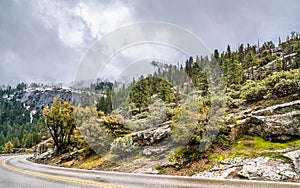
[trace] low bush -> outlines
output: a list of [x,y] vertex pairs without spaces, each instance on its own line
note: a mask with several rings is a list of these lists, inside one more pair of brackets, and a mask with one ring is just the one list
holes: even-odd
[[257,101],[262,100],[265,95],[266,95],[268,90],[266,85],[263,85],[265,84],[261,82],[257,82],[250,80],[246,82],[244,86],[242,86],[241,91],[241,96],[242,98],[247,100],[248,101]]
[[253,80],[248,81],[242,86],[241,91],[241,97],[249,102],[254,102],[259,101],[263,99],[267,99],[271,97],[283,97],[299,93],[300,85],[300,77],[299,70],[295,70],[278,72],[265,78],[266,79],[255,81],[251,81]]
[[132,139],[132,137],[121,137],[116,139],[111,143],[111,147],[110,149],[111,153],[116,154],[122,157],[127,156],[129,156],[133,154],[137,151],[138,147],[137,144],[134,143]]

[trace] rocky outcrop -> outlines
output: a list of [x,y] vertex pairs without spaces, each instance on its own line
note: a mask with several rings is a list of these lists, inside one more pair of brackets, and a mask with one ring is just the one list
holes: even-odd
[[232,127],[233,136],[243,135],[260,136],[266,140],[275,141],[286,141],[297,138],[300,138],[300,100],[296,100],[298,101],[294,101],[282,104],[276,105],[260,110],[253,112],[244,119]]
[[214,167],[210,169],[197,174],[193,175],[193,177],[210,178],[213,178],[224,179],[228,177],[229,177],[229,175],[237,171],[238,168],[241,168],[243,159],[239,158],[235,158],[232,162],[225,164],[225,163],[218,166]]
[[295,171],[300,175],[300,150],[295,150],[297,151],[292,151],[284,154],[283,156],[288,158],[291,159],[291,160],[293,163]]
[[22,103],[23,103],[26,108],[31,111],[37,111],[41,109],[46,105],[50,105],[53,103],[53,99],[54,97],[59,98],[72,104],[82,103],[84,102],[88,102],[91,104],[93,104],[95,100],[94,99],[98,98],[99,96],[100,95],[93,92],[86,91],[82,91],[66,87],[60,86],[42,86],[44,85],[40,86],[30,87],[24,90],[19,90],[14,93],[11,93],[8,97],[6,94],[3,98],[7,100],[14,98],[18,100]]
[[296,173],[291,164],[285,163],[283,160],[279,159],[270,158],[264,157],[257,157],[259,158],[251,159],[245,159],[242,168],[238,173],[238,176],[252,180],[278,180],[276,181],[283,180],[294,180],[299,179],[299,175]]
[[38,110],[42,108],[46,104],[51,104],[54,97],[60,98],[65,100],[69,102],[71,101],[72,96],[70,92],[68,92],[58,89],[48,88],[40,89],[28,88],[30,89],[26,89],[26,91],[23,96],[20,97],[20,101],[23,103],[27,106],[33,108],[33,110]]
[[53,157],[54,153],[54,151],[50,149],[46,151],[46,152],[38,154],[35,154],[34,157],[35,160],[40,160],[49,159]]
[[219,166],[213,168],[195,175],[193,176],[195,177],[218,178],[227,178],[234,174],[241,178],[246,178],[252,180],[273,180],[277,181],[288,180],[295,180],[299,179],[299,176],[291,164],[287,163],[280,159],[277,159],[265,157],[259,157],[254,159],[232,158],[224,159]]
[[44,141],[33,147],[34,153],[35,151],[34,155],[34,159],[37,160],[41,160],[48,159],[52,157],[54,153],[55,152],[51,149],[53,144],[53,140],[51,138],[49,139],[48,139]]
[[134,142],[137,142],[142,145],[152,145],[152,144],[161,142],[164,139],[170,136],[171,134],[171,127],[168,125],[157,128],[153,128],[141,131],[136,132],[132,134],[131,135]]
[[139,168],[134,171],[133,172],[133,173],[142,174],[158,174],[159,172],[159,171],[152,167],[144,166],[146,167]]
[[148,156],[156,155],[156,156],[166,152],[168,149],[166,146],[160,147],[161,146],[157,147],[153,146],[151,147],[146,147],[142,152],[143,155]]
[[[245,135],[258,136],[270,141],[283,142],[300,138],[300,100],[296,100],[294,101],[271,106],[270,107],[258,110],[257,107],[252,107],[248,109],[241,110],[235,113],[228,115],[227,120],[234,119],[234,123],[228,126],[231,128],[231,137],[233,142]],[[210,169],[195,175],[195,177],[222,178],[233,178],[231,177],[259,180],[273,180],[277,181],[298,180],[300,179],[300,150],[296,147],[292,147],[281,150],[264,151],[263,153],[277,153],[286,158],[290,159],[290,163],[281,159],[262,157],[245,159],[241,158],[231,158],[223,160],[220,164]]]
[[83,97],[85,93],[68,88],[58,87],[38,87],[36,88],[27,88],[25,91],[18,93],[16,97],[26,106],[32,110],[39,110],[43,108],[46,104],[51,105],[54,97],[59,98],[70,103],[77,102],[82,102],[83,98]]

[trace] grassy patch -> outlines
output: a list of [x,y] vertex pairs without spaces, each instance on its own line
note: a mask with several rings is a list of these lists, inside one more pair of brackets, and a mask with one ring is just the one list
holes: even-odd
[[233,147],[237,150],[253,149],[257,151],[276,150],[286,149],[286,148],[294,146],[299,147],[300,147],[300,140],[291,141],[283,143],[279,143],[266,141],[262,138],[260,137],[252,137],[248,136],[242,139],[233,144]]
[[262,138],[258,137],[253,137],[253,140],[255,144],[254,147],[255,149],[260,151],[267,150],[279,150],[284,149],[290,146],[286,143],[275,143],[266,141]]
[[223,154],[216,154],[218,155],[209,156],[208,159],[209,161],[214,162],[220,163],[220,162],[226,158],[227,158],[229,157]]
[[231,151],[226,153],[227,154],[217,154],[209,156],[208,157],[207,159],[211,162],[219,164],[223,159],[228,158],[234,158],[238,157],[245,158],[249,158],[266,157],[280,159],[288,163],[292,162],[287,158],[283,156],[280,152],[275,152],[275,150],[280,150],[285,149],[289,147],[300,147],[300,140],[297,140],[284,143],[277,143],[265,141],[263,138],[257,137],[245,136],[245,137],[236,142],[232,145],[232,149]]
[[74,165],[74,160],[69,161],[62,164],[67,167],[72,167],[73,163]]
[[83,161],[81,162],[83,163],[77,164],[78,169],[79,168],[88,169],[93,169],[99,166],[103,165],[108,161],[110,160],[112,156],[108,154],[102,157],[98,155],[93,155],[87,158]]

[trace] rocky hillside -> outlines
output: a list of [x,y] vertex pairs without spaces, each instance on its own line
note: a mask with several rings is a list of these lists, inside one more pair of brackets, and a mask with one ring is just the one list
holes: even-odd
[[[71,152],[57,158],[52,158],[53,151],[49,150],[36,156],[36,159],[42,159],[49,162],[64,166],[93,169],[119,171],[139,173],[188,175],[196,177],[223,178],[236,178],[262,180],[289,181],[298,181],[300,178],[300,143],[299,139],[300,119],[300,97],[297,93],[288,96],[275,98],[265,101],[264,100],[250,103],[245,100],[236,105],[227,108],[227,115],[223,118],[227,128],[230,140],[228,146],[223,146],[216,143],[198,158],[194,160],[179,160],[170,154],[170,145],[163,144],[169,142],[172,134],[173,121],[165,121],[163,113],[168,113],[167,108],[165,109],[156,103],[150,105],[149,111],[134,115],[129,119],[137,124],[145,126],[145,129],[133,131],[124,138],[121,137],[111,142],[115,147],[111,150],[112,154],[105,153],[101,156],[92,152],[87,154],[85,149],[79,150],[75,149]],[[109,117],[113,119],[101,119],[105,123],[116,121],[116,117]],[[161,120],[153,126],[152,125],[148,128],[154,117]],[[123,145],[127,142],[132,143],[129,145]],[[128,156],[119,158],[124,154]],[[157,111],[162,112],[158,116]]]
[[53,102],[53,98],[59,98],[70,103],[74,105],[79,103],[82,104],[86,103],[89,104],[89,100],[93,99],[95,104],[100,95],[93,93],[74,89],[67,87],[57,86],[53,86],[39,85],[35,84],[28,87],[24,85],[21,87],[19,83],[19,87],[14,88],[9,91],[5,90],[2,91],[8,91],[2,95],[2,100],[10,100],[15,99],[23,104],[25,108],[33,114],[39,111],[46,105],[50,106]]
[[229,114],[228,118],[237,120],[232,124],[228,125],[231,129],[232,146],[229,151],[224,151],[223,155],[218,154],[214,157],[211,157],[211,162],[215,162],[215,166],[194,175],[194,177],[227,178],[242,178],[260,180],[279,180],[277,181],[299,180],[300,176],[299,165],[300,167],[300,147],[299,142],[300,116],[300,100],[293,100],[291,101],[278,104],[263,108],[262,106],[256,105],[238,112]]
[[[158,62],[151,62],[158,70],[127,85],[122,85],[106,93],[106,97],[101,99],[97,106],[77,107],[75,114],[77,118],[77,127],[82,136],[75,133],[71,144],[66,147],[66,152],[61,155],[47,155],[53,153],[50,149],[44,153],[37,154],[35,159],[48,163],[54,163],[64,166],[104,170],[112,170],[139,173],[152,173],[185,175],[199,177],[234,178],[287,181],[299,181],[300,177],[299,169],[300,137],[300,117],[299,113],[300,103],[300,33],[293,33],[292,37],[276,46],[273,42],[267,42],[260,46],[240,45],[238,49],[233,51],[228,44],[227,50],[221,53],[215,50],[211,57],[199,57],[186,59],[185,66],[179,65],[162,65]],[[60,97],[68,101],[66,94]],[[215,93],[222,94],[216,97]]]
[[9,152],[23,150],[20,148],[28,148],[34,145],[42,139],[49,137],[44,121],[40,115],[40,110],[46,105],[52,105],[54,97],[59,98],[72,104],[94,104],[99,97],[99,94],[83,91],[81,91],[70,88],[59,86],[50,86],[34,84],[29,85],[22,83],[15,86],[17,87],[5,86],[1,87],[0,92],[0,152]]

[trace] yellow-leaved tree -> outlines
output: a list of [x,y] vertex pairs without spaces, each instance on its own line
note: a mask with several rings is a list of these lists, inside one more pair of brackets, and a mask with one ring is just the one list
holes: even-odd
[[55,155],[57,155],[63,153],[70,142],[71,137],[75,128],[76,128],[76,122],[74,116],[74,107],[69,104],[68,102],[62,101],[58,98],[54,98],[53,104],[50,108],[46,105],[42,111],[42,114],[48,129],[54,142],[55,150]]

